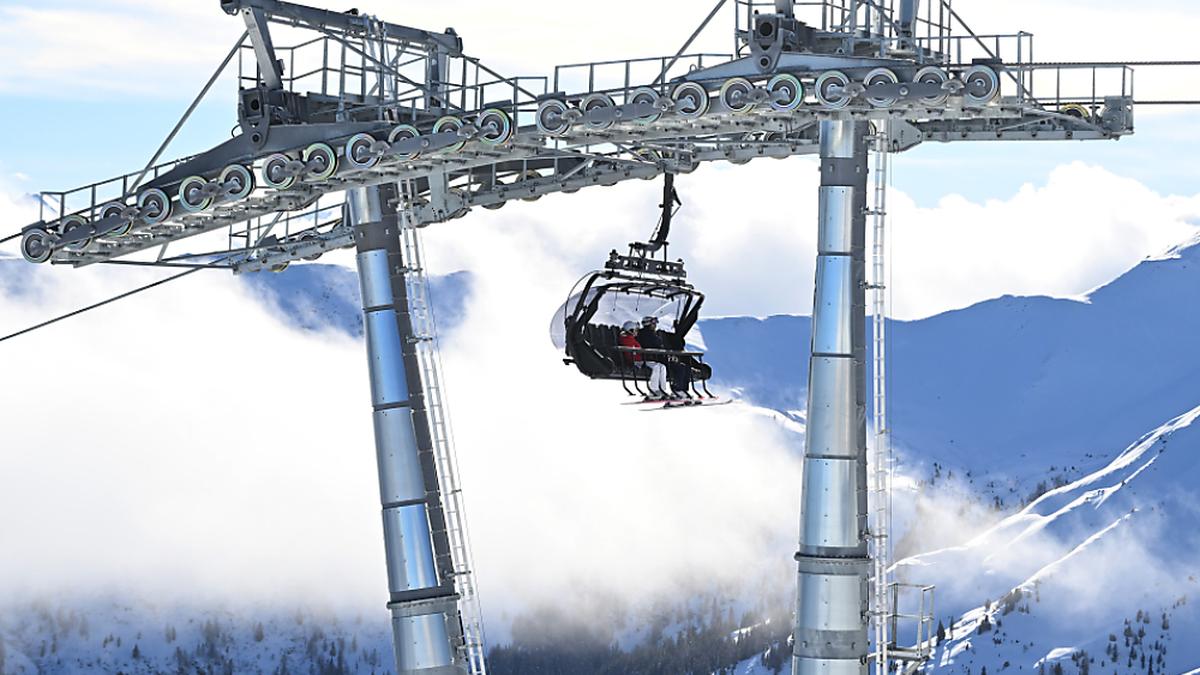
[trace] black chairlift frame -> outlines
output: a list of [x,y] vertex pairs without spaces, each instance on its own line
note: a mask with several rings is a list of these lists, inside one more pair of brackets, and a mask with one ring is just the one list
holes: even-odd
[[[629,395],[643,394],[639,384],[649,379],[649,370],[631,363],[633,354],[640,354],[645,360],[687,366],[693,396],[712,396],[706,385],[712,374],[712,368],[703,361],[703,352],[685,350],[685,337],[696,324],[705,296],[687,282],[683,261],[666,260],[669,231],[674,213],[681,203],[673,183],[673,175],[668,173],[664,182],[663,214],[658,228],[650,242],[631,243],[629,255],[622,256],[613,250],[603,269],[588,275],[580,293],[570,296],[578,299],[565,313],[566,364],[575,366],[590,379],[619,380]],[[641,297],[679,303],[681,308],[672,331],[662,333],[665,349],[639,349],[619,346],[620,327],[591,323],[605,299],[614,295]],[[661,250],[662,260],[653,256]],[[694,387],[699,382],[704,394]]]

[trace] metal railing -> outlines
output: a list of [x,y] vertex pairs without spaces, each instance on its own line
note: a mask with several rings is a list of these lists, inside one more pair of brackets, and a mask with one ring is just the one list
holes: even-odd
[[[440,66],[437,55],[410,48],[405,43],[383,37],[352,42],[338,36],[319,35],[290,46],[275,46],[284,66],[283,84],[288,91],[338,100],[341,111],[354,118],[395,119],[397,111],[410,112],[409,119],[415,119],[419,110],[435,113],[476,111],[497,103],[515,114],[517,104],[532,104],[547,91],[547,76],[506,77],[487,67],[479,59],[467,56],[442,57]],[[238,52],[239,88],[254,88],[259,84],[259,68],[251,45]],[[431,81],[430,75],[439,73],[444,81]]]
[[694,70],[726,62],[732,58],[730,54],[710,53],[697,53],[677,56],[662,56],[559,65],[555,67],[552,85],[553,92],[580,93],[597,92],[627,96],[633,89],[659,82],[654,88],[664,91],[673,78],[685,75]]
[[[100,208],[111,202],[121,201],[134,192],[137,187],[135,183],[143,173],[138,171],[64,191],[40,191],[39,220],[47,221],[47,210],[54,212],[51,216],[52,220],[65,216],[80,215],[90,218],[97,216]],[[150,181],[191,159],[190,156],[158,164],[145,173],[142,182]]]
[[921,585],[896,582],[890,585],[891,605],[893,610],[889,618],[891,629],[891,641],[888,649],[893,661],[925,662],[930,658],[936,642],[935,617],[935,587],[931,585]]
[[264,247],[271,236],[282,242],[290,241],[297,237],[314,236],[327,226],[342,222],[345,199],[344,191],[319,196],[308,208],[293,212],[279,212],[272,215],[258,216],[229,226],[227,234],[230,253],[243,254],[248,259],[270,252],[269,246]]
[[1067,104],[1092,105],[1102,105],[1106,97],[1134,97],[1134,68],[1125,65],[1063,64],[1019,65],[1009,68],[1023,85],[1014,92],[1020,102],[1038,104],[1048,107],[1060,107]]

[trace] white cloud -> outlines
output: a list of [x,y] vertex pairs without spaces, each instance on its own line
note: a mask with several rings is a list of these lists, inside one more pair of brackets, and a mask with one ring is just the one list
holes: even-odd
[[[178,1],[167,7],[159,3],[115,3],[103,8],[91,6],[13,4],[0,8],[0,58],[6,65],[0,73],[0,93],[79,98],[101,95],[169,97],[191,97],[228,51],[243,28],[220,12],[216,3],[203,3],[208,12],[199,12],[199,3]],[[196,82],[191,88],[179,89],[178,82]]]
[[1192,235],[1200,224],[1200,195],[1185,197],[1159,195],[1136,181],[1097,167],[1074,163],[1055,168],[1043,185],[1027,184],[1011,199],[974,203],[952,194],[942,199],[935,208],[919,208],[903,194],[894,191],[889,209],[893,216],[892,253],[892,289],[895,314],[902,318],[916,318],[1004,294],[1078,296],[1114,278],[1148,256],[1157,254]]
[[[168,599],[240,597],[382,610],[385,588],[365,366],[361,345],[334,335],[299,335],[271,317],[235,279],[218,275],[196,276],[0,346],[0,533],[0,596],[33,589],[73,594],[111,588]],[[462,254],[479,283],[465,325],[446,346],[445,354],[483,600],[498,638],[512,612],[544,601],[583,610],[587,602],[570,600],[578,587],[632,604],[678,586],[732,583],[763,569],[787,567],[797,520],[798,450],[776,420],[737,408],[650,414],[618,405],[625,397],[613,383],[593,384],[564,366],[546,337],[547,323],[574,268],[559,262],[557,250],[539,247],[531,229],[516,237],[464,220],[457,232],[483,245]],[[37,268],[39,294],[31,296],[0,289],[0,335],[140,283],[156,273],[103,269]]]
[[[1190,237],[1200,225],[1200,197],[1163,196],[1137,182],[1097,167],[1076,163],[1061,166],[1008,198],[977,203],[951,193],[932,208],[920,208],[902,192],[892,188],[889,199],[893,312],[899,318],[916,319],[1007,294],[1081,296],[1144,260]],[[706,293],[708,315],[758,315],[811,312],[818,180],[815,158],[796,158],[782,162],[762,159],[740,168],[722,164],[707,165],[676,182],[685,203],[673,229],[671,255],[687,260],[690,280]],[[506,262],[518,267],[532,255],[550,254],[551,268],[539,274],[559,278],[559,303],[579,275],[602,264],[609,250],[648,236],[656,223],[661,183],[636,181],[611,188],[590,188],[570,197],[550,196],[533,205],[515,202],[496,214],[480,210],[461,220],[431,229],[448,247],[441,262],[446,270],[468,267],[485,253],[467,255],[466,250],[492,251],[495,231],[517,244]],[[903,157],[896,160],[895,171],[920,171]],[[479,235],[454,234],[468,228]]]

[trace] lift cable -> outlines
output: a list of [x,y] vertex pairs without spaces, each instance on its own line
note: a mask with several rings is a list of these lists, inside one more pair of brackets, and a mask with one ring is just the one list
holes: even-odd
[[1038,62],[1011,64],[1017,67],[1053,67],[1057,66],[1068,67],[1119,67],[1123,66],[1134,67],[1175,67],[1200,66],[1200,61],[1190,60],[1132,61],[1075,61],[1053,62]]
[[0,343],[22,336],[71,318],[166,284],[211,267],[205,266],[192,268],[180,273],[128,291],[91,305],[73,311],[0,338]]

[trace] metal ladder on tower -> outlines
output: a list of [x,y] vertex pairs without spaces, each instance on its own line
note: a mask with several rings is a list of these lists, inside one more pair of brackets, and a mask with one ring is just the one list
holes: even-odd
[[444,398],[442,366],[434,309],[431,303],[419,228],[415,224],[408,206],[411,184],[401,183],[400,225],[411,315],[414,331],[419,340],[417,349],[425,392],[425,400],[445,509],[447,532],[450,542],[463,631],[465,658],[471,675],[486,675],[486,649],[481,610],[473,572],[473,559],[466,525],[457,459],[454,447],[452,428]]
[[[873,567],[870,606],[875,650],[872,654],[876,675],[910,674],[919,672],[931,657],[933,645],[934,586],[893,581],[891,571],[893,557],[892,536],[892,492],[895,463],[888,420],[887,377],[887,325],[890,308],[888,281],[887,192],[891,165],[890,138],[886,122],[874,135],[873,195],[868,213],[872,218],[873,229],[871,282],[867,288],[872,291],[872,354],[873,430],[875,445],[869,480],[869,543]],[[912,646],[899,645],[902,620],[916,627]],[[915,610],[902,610],[902,604],[912,604],[914,597],[917,604]]]
[[871,471],[869,540],[873,565],[871,611],[875,648],[873,656],[876,675],[888,675],[891,671],[891,654],[889,650],[893,639],[889,629],[894,614],[889,577],[892,556],[890,538],[892,519],[891,506],[892,454],[887,419],[886,342],[888,309],[887,274],[887,188],[890,153],[887,125],[883,123],[874,136],[873,196],[869,212],[873,227],[871,290],[873,307],[872,330],[872,372],[874,453]]

